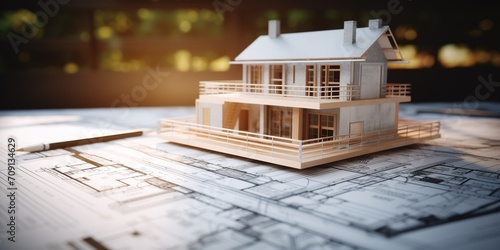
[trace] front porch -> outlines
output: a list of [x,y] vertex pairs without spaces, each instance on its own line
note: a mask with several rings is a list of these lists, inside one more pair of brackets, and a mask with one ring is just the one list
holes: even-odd
[[160,120],[158,131],[161,137],[169,141],[182,144],[221,152],[247,158],[254,159],[294,168],[301,169],[366,154],[417,143],[426,140],[440,137],[439,130],[440,122],[399,121],[398,129],[381,130],[362,136],[350,134],[307,140],[297,140],[227,129],[218,128],[197,124],[193,118],[185,119],[168,119]]

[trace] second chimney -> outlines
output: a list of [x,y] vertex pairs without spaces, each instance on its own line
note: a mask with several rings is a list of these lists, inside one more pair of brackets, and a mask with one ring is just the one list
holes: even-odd
[[356,43],[356,36],[357,22],[355,21],[345,21],[344,24],[344,44],[352,44]]
[[372,29],[378,29],[382,27],[382,19],[370,19],[369,22],[369,28]]
[[270,38],[276,38],[280,36],[280,21],[278,20],[269,20],[268,25],[268,34]]

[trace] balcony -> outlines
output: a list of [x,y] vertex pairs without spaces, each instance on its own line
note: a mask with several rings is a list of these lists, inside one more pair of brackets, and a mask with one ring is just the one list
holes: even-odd
[[328,100],[349,101],[360,98],[360,89],[359,85],[333,86],[303,86],[287,85],[257,84],[243,83],[240,81],[202,81],[200,84],[200,96],[205,95],[221,95],[225,96],[242,94],[254,96],[279,97],[285,97],[297,100]]
[[172,142],[203,148],[234,155],[267,162],[294,168],[301,169],[370,153],[412,144],[426,140],[440,137],[439,131],[440,127],[440,122],[421,122],[400,120],[398,128],[376,131],[362,136],[353,134],[342,135],[308,140],[298,140],[265,135],[228,129],[216,128],[195,123],[194,118],[161,120],[158,128],[158,132],[162,138]]
[[317,109],[339,108],[345,106],[351,106],[392,102],[407,102],[411,100],[410,95],[410,84],[387,84],[385,98],[360,99],[361,90],[359,85],[332,86],[309,86],[271,85],[242,83],[241,81],[202,81],[199,86],[200,99],[211,99],[222,100],[230,102],[253,103],[258,103],[268,105],[273,105],[304,108]]

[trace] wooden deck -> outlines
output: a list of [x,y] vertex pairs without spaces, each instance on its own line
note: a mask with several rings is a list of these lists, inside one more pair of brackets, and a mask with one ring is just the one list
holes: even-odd
[[172,142],[216,151],[294,168],[302,169],[366,154],[417,143],[423,141],[440,137],[439,131],[440,127],[440,122],[422,122],[401,120],[398,129],[383,130],[374,132],[369,135],[360,136],[352,135],[342,135],[310,140],[296,140],[226,129],[215,128],[198,124],[187,120],[161,120],[158,131],[162,138]]

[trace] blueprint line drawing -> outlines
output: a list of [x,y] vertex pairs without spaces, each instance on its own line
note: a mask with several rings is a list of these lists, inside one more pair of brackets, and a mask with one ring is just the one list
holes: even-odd
[[[75,227],[66,240],[58,242],[46,242],[46,249],[53,247],[83,249],[122,249],[129,245],[139,245],[158,249],[195,248],[271,248],[304,249],[333,247],[358,248],[420,248],[419,242],[400,241],[398,236],[436,226],[488,214],[496,214],[500,209],[500,180],[497,173],[463,166],[464,162],[450,153],[437,156],[434,152],[414,148],[367,156],[304,171],[296,171],[170,144],[158,143],[156,149],[140,143],[140,139],[113,143],[103,143],[92,148],[80,147],[20,157],[20,189],[28,191],[23,195],[29,198],[19,206],[38,208],[20,215],[22,225],[34,232]],[[478,163],[500,164],[499,159],[478,159]],[[99,227],[78,219],[73,212],[79,212],[79,217],[95,221]],[[55,200],[66,199],[63,204],[51,201],[44,194]],[[28,185],[44,186],[37,190]]]
[[[18,217],[17,243],[8,242],[5,230],[0,232],[0,249],[272,249],[470,249],[474,248],[495,249],[500,242],[500,161],[498,145],[481,139],[466,142],[472,145],[494,144],[489,147],[448,147],[453,142],[446,137],[429,143],[367,155],[303,170],[297,170],[165,142],[153,134],[141,137],[20,155],[17,159]],[[5,207],[7,173],[5,159],[1,157],[0,179],[1,205]],[[0,223],[5,226],[8,217],[5,209],[0,209]],[[0,147],[0,154],[7,155],[6,148]],[[463,145],[465,141],[455,141]]]

